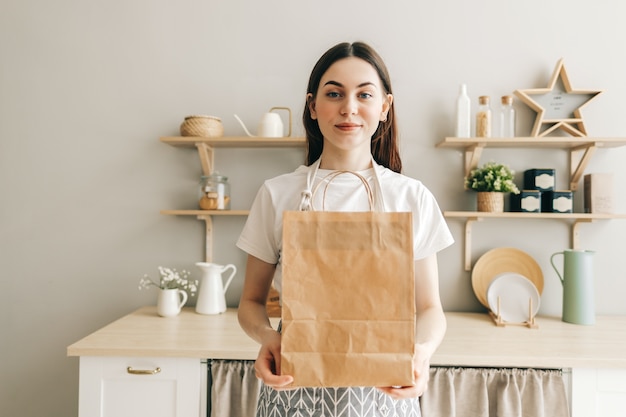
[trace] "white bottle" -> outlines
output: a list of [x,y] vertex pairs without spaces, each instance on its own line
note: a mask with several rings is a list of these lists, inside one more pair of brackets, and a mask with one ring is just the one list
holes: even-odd
[[515,110],[512,105],[513,101],[513,97],[508,95],[501,98],[500,126],[500,137],[505,138],[511,138],[515,137],[515,127],[516,123],[515,116]]
[[457,101],[457,105],[456,114],[457,118],[456,123],[456,137],[463,138],[470,138],[470,109],[471,105],[470,100],[467,94],[466,84],[462,84],[460,88],[460,92]]

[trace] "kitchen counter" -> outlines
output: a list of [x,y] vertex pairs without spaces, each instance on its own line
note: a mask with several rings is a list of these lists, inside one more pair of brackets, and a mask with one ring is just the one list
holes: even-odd
[[[498,327],[486,313],[465,313],[447,312],[448,329],[445,339],[431,361],[434,366],[557,368],[626,368],[626,316],[598,316],[596,325],[590,326],[575,325],[562,322],[559,318],[539,317],[535,320],[539,328],[533,329],[522,326]],[[238,324],[236,310],[231,309],[220,315],[198,315],[193,308],[184,308],[179,316],[168,318],[158,317],[155,306],[141,308],[87,336],[67,348],[67,356],[117,356],[199,358],[245,360],[255,360],[259,346],[245,334]],[[278,319],[273,319],[273,325],[277,325]]]

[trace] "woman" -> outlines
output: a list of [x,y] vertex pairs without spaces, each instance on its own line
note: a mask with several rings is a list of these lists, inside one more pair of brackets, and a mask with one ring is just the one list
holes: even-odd
[[[427,389],[430,359],[444,336],[446,324],[439,296],[436,253],[454,242],[432,194],[418,181],[401,174],[402,165],[398,150],[396,121],[390,79],[385,65],[379,55],[368,45],[359,42],[338,44],[326,52],[315,65],[309,80],[303,117],[308,147],[306,164],[295,171],[266,181],[258,192],[237,246],[248,253],[245,281],[239,306],[239,322],[246,333],[262,345],[255,366],[256,375],[263,381],[257,416],[337,416],[333,410],[343,410],[340,415],[363,416],[387,415],[420,416],[418,397]],[[280,255],[282,244],[282,213],[286,210],[297,210],[308,178],[313,174],[317,185],[328,174],[337,170],[354,171],[367,178],[373,189],[381,190],[386,211],[409,211],[413,214],[417,325],[413,363],[414,379],[412,386],[372,388],[301,388],[285,391],[294,378],[280,373],[281,335],[269,325],[265,304],[272,281],[279,293],[281,289]],[[337,211],[364,211],[370,208],[361,180],[352,175],[340,175],[325,192],[325,209]],[[358,403],[360,407],[345,407],[347,401]],[[314,199],[313,206],[321,207],[320,201]]]

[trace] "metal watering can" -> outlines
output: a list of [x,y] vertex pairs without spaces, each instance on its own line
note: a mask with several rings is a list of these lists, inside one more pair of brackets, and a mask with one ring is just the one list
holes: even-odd
[[[586,250],[572,250],[568,249],[561,252],[554,253],[551,257],[550,261],[563,285],[563,299],[562,320],[569,323],[585,325],[591,325],[595,324],[595,309],[594,290],[593,267],[593,258],[594,252]],[[564,259],[563,264],[563,273],[561,274],[554,263],[554,257],[558,255],[563,255]]]
[[[196,308],[197,313],[210,315],[222,313],[226,311],[226,305],[225,294],[236,273],[236,266],[229,264],[224,266],[212,263],[202,262],[197,262],[196,265],[201,269],[203,274],[201,279]],[[226,281],[223,285],[223,278],[222,274],[229,269],[232,270]]]

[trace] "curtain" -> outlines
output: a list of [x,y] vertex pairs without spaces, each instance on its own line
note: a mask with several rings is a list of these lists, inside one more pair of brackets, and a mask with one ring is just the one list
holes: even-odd
[[431,368],[429,388],[420,400],[423,417],[569,417],[569,409],[563,376],[561,370],[520,369],[471,368]]
[[[432,367],[430,373],[429,388],[421,398],[422,417],[570,417],[569,408],[563,376],[561,370],[478,368]],[[261,384],[254,374],[254,361],[211,360],[210,365],[212,382],[210,389],[210,417],[254,417]]]
[[254,361],[210,360],[211,381],[210,386],[210,406],[209,417],[254,417],[256,412],[256,407],[261,385],[260,381],[256,378],[254,370]]

